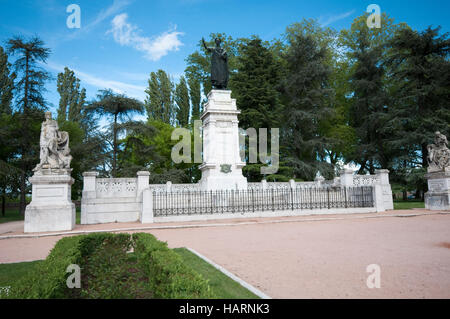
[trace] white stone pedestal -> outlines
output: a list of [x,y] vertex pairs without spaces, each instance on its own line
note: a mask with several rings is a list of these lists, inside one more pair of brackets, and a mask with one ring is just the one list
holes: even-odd
[[445,170],[434,172],[430,172],[425,175],[427,179],[428,185],[428,192],[425,193],[425,208],[432,210],[450,210],[450,169],[448,168]]
[[55,231],[72,230],[75,225],[76,212],[74,203],[71,200],[71,186],[75,180],[70,175],[71,169],[60,169],[56,170],[44,169],[39,171],[29,179],[32,184],[32,201],[26,208],[25,215],[24,232],[38,232]]
[[241,112],[237,108],[235,99],[231,99],[231,90],[212,90],[208,95],[208,100],[201,118],[203,122],[203,163],[199,167],[202,173],[202,177],[199,183],[203,190],[234,189],[247,189],[247,180],[242,174],[242,168],[246,164],[240,159],[239,140],[239,132],[237,115]]

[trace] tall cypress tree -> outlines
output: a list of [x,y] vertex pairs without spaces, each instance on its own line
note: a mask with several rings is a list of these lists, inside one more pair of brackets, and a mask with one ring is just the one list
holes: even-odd
[[145,91],[148,95],[145,101],[145,105],[149,119],[154,119],[162,121],[169,124],[173,124],[175,117],[175,111],[173,95],[174,87],[173,83],[165,71],[159,70],[156,72],[151,72],[148,82],[148,87]]
[[197,77],[192,76],[188,76],[188,80],[187,80],[189,88],[189,93],[192,111],[191,121],[197,120],[200,118],[201,108],[201,91],[200,82],[197,78]]
[[59,73],[57,79],[57,90],[60,95],[59,107],[57,113],[58,111],[58,121],[60,124],[67,120],[76,122],[81,121],[82,117],[82,110],[85,103],[86,96],[86,92],[84,88],[80,90],[80,80],[75,76],[73,71],[66,67],[65,67],[63,72]]
[[178,124],[182,127],[186,127],[189,123],[190,109],[190,102],[188,89],[185,77],[181,75],[179,83],[176,86],[174,98],[175,102],[177,106],[176,116]]

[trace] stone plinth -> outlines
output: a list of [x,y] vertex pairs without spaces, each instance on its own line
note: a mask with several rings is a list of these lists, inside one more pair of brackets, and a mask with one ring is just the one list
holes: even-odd
[[425,193],[425,208],[432,210],[450,210],[450,168],[446,168],[445,170],[430,172],[425,175],[427,179],[428,185],[428,192]]
[[30,179],[32,186],[32,201],[26,208],[25,215],[24,232],[36,232],[57,231],[70,230],[74,229],[76,216],[75,207],[71,200],[71,186],[75,180],[70,175],[71,169],[41,169],[34,174]]
[[242,168],[246,164],[240,159],[238,118],[237,117],[240,112],[237,108],[235,99],[231,99],[231,90],[212,90],[208,95],[208,100],[201,118],[203,122],[203,163],[199,167],[202,173],[202,177],[199,182],[202,190],[233,189],[247,189],[247,180],[242,174]]

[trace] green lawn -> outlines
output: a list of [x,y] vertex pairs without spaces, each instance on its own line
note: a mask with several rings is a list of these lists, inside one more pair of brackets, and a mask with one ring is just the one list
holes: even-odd
[[217,297],[221,299],[260,299],[258,297],[235,281],[230,278],[217,269],[194,254],[185,248],[176,248],[173,250],[183,257],[184,262],[208,280],[211,288]]
[[[41,262],[39,259],[38,261],[26,262],[15,263],[7,264],[0,264],[0,287],[11,287],[18,280],[29,271],[36,265]],[[3,289],[0,289],[0,299],[2,295]]]
[[0,214],[0,223],[4,223],[14,221],[23,220],[24,218],[24,216],[19,213],[18,209],[6,209],[5,214],[5,216],[1,215],[1,211]]
[[395,210],[404,209],[421,208],[425,208],[425,206],[424,202],[416,200],[409,200],[405,201],[399,200],[395,200],[394,203],[394,208]]
[[[10,209],[12,210],[7,209],[4,217],[3,217],[0,212],[0,223],[4,223],[14,221],[24,220],[24,216],[19,213],[18,209]],[[76,224],[80,224],[81,215],[80,210],[78,207],[76,210]]]

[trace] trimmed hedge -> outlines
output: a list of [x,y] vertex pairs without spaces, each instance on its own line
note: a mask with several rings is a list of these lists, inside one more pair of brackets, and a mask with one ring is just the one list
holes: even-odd
[[71,237],[65,237],[58,241],[46,259],[38,265],[32,271],[19,281],[12,287],[8,298],[27,299],[69,298],[73,297],[73,290],[67,287],[66,280],[69,274],[65,271],[70,264],[76,264],[81,265],[84,257],[89,255],[107,239],[118,241],[130,241],[130,235],[126,234],[96,233],[87,235],[82,235]]
[[[145,233],[130,234],[93,233],[93,234],[62,238],[56,244],[47,258],[11,288],[8,298],[24,299],[29,298],[38,298],[42,299],[53,298],[133,298],[133,294],[146,298],[150,296],[154,298],[215,298],[206,280],[192,269],[183,263],[182,257],[167,247],[166,243],[157,240],[153,235]],[[66,271],[69,264],[77,264],[81,266],[82,284],[82,289],[68,289],[66,282],[69,275]],[[128,268],[126,253],[132,246],[134,249],[135,261],[133,266],[143,280],[136,283],[136,277],[131,278],[127,274]],[[107,262],[111,258],[116,258],[111,262]],[[87,279],[87,285],[83,281]]]
[[146,273],[150,284],[154,294],[154,298],[173,299],[215,298],[206,280],[192,269],[183,263],[182,257],[175,252],[167,247],[168,244],[158,241],[153,235],[146,233],[133,234],[134,248],[140,268]]

